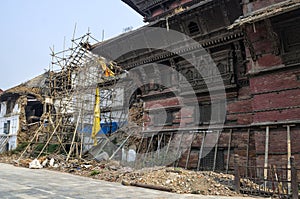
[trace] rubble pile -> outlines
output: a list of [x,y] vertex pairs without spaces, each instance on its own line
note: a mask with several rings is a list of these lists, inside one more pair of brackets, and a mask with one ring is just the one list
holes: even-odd
[[123,167],[118,161],[104,161],[98,162],[94,160],[89,161],[76,159],[66,162],[64,157],[61,155],[51,155],[46,157],[42,157],[38,159],[22,159],[17,162],[14,158],[18,156],[6,156],[2,155],[0,158],[0,162],[12,163],[19,166],[27,167],[33,169],[39,169],[44,168],[59,171],[106,181],[122,183],[123,185],[132,186],[142,186],[148,188],[153,188],[161,190],[173,192],[181,194],[188,193],[193,194],[212,195],[233,196],[237,194],[228,187],[225,182],[233,182],[233,176],[226,174],[220,174],[212,172],[199,172],[187,170],[181,168],[161,167],[146,168],[137,170],[127,167]]

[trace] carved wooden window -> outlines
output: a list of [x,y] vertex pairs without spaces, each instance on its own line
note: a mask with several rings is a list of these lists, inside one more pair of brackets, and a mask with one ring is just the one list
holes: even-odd
[[[157,111],[158,112],[154,113],[153,118],[153,125],[156,126],[169,126],[173,124],[173,118],[174,120],[173,114],[174,113],[169,110],[165,111],[167,110],[161,109],[163,110]],[[166,113],[161,113],[164,112]]]
[[192,70],[188,70],[186,73],[186,77],[188,80],[192,80],[194,78],[194,74]]
[[[274,31],[271,35],[275,35],[273,39],[278,49],[278,51],[281,51],[281,56],[282,54],[283,61],[286,65],[299,63],[300,59],[300,27],[299,23],[297,23],[300,19],[300,11],[294,11],[296,12],[291,12],[287,15],[283,15],[277,18],[274,18],[272,22],[272,26]],[[287,20],[289,19],[294,19],[292,20]]]
[[296,27],[293,27],[289,29],[284,31],[283,34],[283,38],[284,52],[289,53],[289,52],[298,51],[300,50],[300,26]]
[[[214,108],[216,109],[214,113],[216,115],[212,115],[212,105],[208,102],[207,102],[200,104],[199,108],[198,113],[196,113],[194,117],[196,121],[195,122],[196,124],[200,124],[217,123],[221,122],[225,119],[223,118],[224,116],[225,110],[224,103],[221,101],[217,101],[219,102],[214,102]],[[197,112],[197,109],[194,111]]]
[[190,22],[188,25],[188,29],[190,34],[200,33],[199,32],[200,30],[198,24],[195,22]]
[[225,74],[227,72],[226,69],[226,65],[225,65],[221,63],[220,62],[217,66],[218,70],[219,70],[220,74]]
[[[196,125],[201,124],[205,124],[210,122],[211,116],[211,104],[207,103],[203,104],[201,104],[199,105],[199,109],[197,108],[193,109],[195,110],[194,117]],[[196,106],[198,106],[197,104]]]
[[205,105],[201,105],[200,110],[200,117],[201,123],[209,123],[211,119],[211,104],[203,104]]

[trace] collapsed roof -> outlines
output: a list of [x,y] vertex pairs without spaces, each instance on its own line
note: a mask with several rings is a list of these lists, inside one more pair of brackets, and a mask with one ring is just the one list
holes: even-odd
[[33,97],[41,101],[43,100],[42,96],[46,91],[49,74],[49,72],[47,72],[45,73],[40,75],[26,82],[14,87],[7,90],[2,93],[0,97],[0,100],[3,101],[7,100],[8,97],[12,95],[17,95],[21,96],[24,95],[28,95]]

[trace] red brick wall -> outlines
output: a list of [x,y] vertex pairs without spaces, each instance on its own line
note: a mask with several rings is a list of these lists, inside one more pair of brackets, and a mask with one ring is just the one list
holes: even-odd
[[299,68],[294,70],[288,71],[281,71],[274,73],[270,73],[263,75],[253,77],[252,76],[250,80],[251,92],[253,94],[271,91],[284,89],[298,87],[300,86],[300,81],[298,80],[297,79],[296,74],[297,76],[300,72]]
[[153,109],[153,108],[161,106],[162,107],[176,106],[180,104],[180,100],[176,97],[172,98],[162,99],[147,101],[145,103],[145,109],[151,109],[149,108]]
[[300,71],[295,69],[296,70],[285,71],[281,71],[274,73],[270,73],[263,75],[253,77],[250,79],[250,83],[253,95],[252,106],[254,113],[253,117],[253,121],[258,123],[261,122],[275,121],[290,120],[300,120],[300,82],[296,76]]

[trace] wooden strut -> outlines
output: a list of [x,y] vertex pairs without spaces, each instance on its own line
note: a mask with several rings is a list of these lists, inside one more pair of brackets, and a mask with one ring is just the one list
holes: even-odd
[[264,168],[264,188],[265,190],[267,186],[268,172],[268,161],[269,145],[269,133],[270,127],[268,126],[267,125],[266,130],[265,146],[265,153]]
[[[72,141],[68,155],[66,160],[68,163],[68,161],[70,157],[72,152],[73,152],[74,148],[74,144],[77,131],[79,123],[79,118],[81,117],[78,117],[77,120],[75,129],[73,135]],[[81,110],[80,111],[81,113]],[[79,114],[80,116],[80,113]]]
[[228,145],[227,154],[227,159],[226,168],[226,172],[228,175],[229,165],[230,157],[231,143],[233,130],[231,129],[230,128],[229,137]]
[[[137,153],[138,155],[141,151],[140,152],[141,148],[142,144],[143,144],[144,138],[144,134],[142,134],[142,136],[141,140],[137,149]],[[135,168],[137,165],[137,160],[139,159],[136,158],[134,166]]]
[[169,149],[171,141],[173,137],[173,134],[175,133],[172,132],[169,139],[166,151],[164,155],[163,162],[163,164],[167,163],[165,161],[168,154]]
[[206,131],[205,132],[204,130],[203,135],[202,141],[199,153],[198,162],[197,167],[197,171],[201,170],[200,169],[201,160],[203,152],[204,144],[205,143]]
[[195,132],[193,132],[192,136],[192,140],[190,146],[187,156],[185,168],[186,170],[188,167],[188,165],[189,161],[192,148],[192,146],[194,138]]
[[290,162],[291,158],[291,126],[287,125],[287,157],[288,161],[287,168],[288,169],[287,172],[288,188],[288,194],[291,194],[291,182],[290,184],[291,180],[291,160]]
[[40,152],[37,158],[39,158],[44,151],[47,146],[52,138],[56,132],[59,126],[60,126],[60,121],[61,123],[62,119],[61,117],[57,125],[53,131],[50,137],[47,141],[46,143]]
[[[59,136],[58,134],[57,136],[58,140],[61,146],[65,153],[66,154],[68,154],[64,146],[63,147],[63,143],[60,137]],[[52,120],[50,116],[49,118],[50,122],[53,127],[55,128],[54,122]],[[48,139],[46,140],[49,140],[49,136]],[[47,135],[48,137],[48,134]]]
[[37,136],[41,129],[42,129],[43,125],[41,125],[36,131],[34,135],[24,150],[18,159],[17,162],[19,162],[19,161],[23,156],[26,152],[32,143],[33,141]]
[[248,133],[247,144],[247,152],[246,167],[246,172],[245,170],[246,174],[244,175],[248,176],[248,172],[249,162],[249,150],[250,146],[249,148],[250,142],[250,129],[248,129]]
[[176,159],[173,165],[173,167],[178,167],[179,161],[180,161],[181,153],[180,149],[181,147],[182,141],[184,134],[185,133],[181,132],[180,142],[179,143],[176,155]]
[[213,171],[215,171],[216,165],[217,156],[218,146],[220,132],[218,129],[217,134],[217,142],[215,147],[214,156]]
[[[159,140],[158,138],[158,145],[156,153],[157,151],[157,160],[156,162],[158,163],[157,164],[159,165],[161,163],[157,162],[157,161],[159,160],[160,160],[159,156],[160,158],[160,149],[162,140],[164,136],[163,133],[160,138]],[[159,134],[158,137],[159,139]]]
[[111,156],[109,159],[110,161],[116,154],[124,145],[133,134],[133,132],[128,136],[127,137],[123,142]]
[[146,159],[149,151],[152,144],[152,143],[154,136],[154,132],[151,136],[151,138],[146,151],[145,156],[144,154],[143,166],[145,166]]

